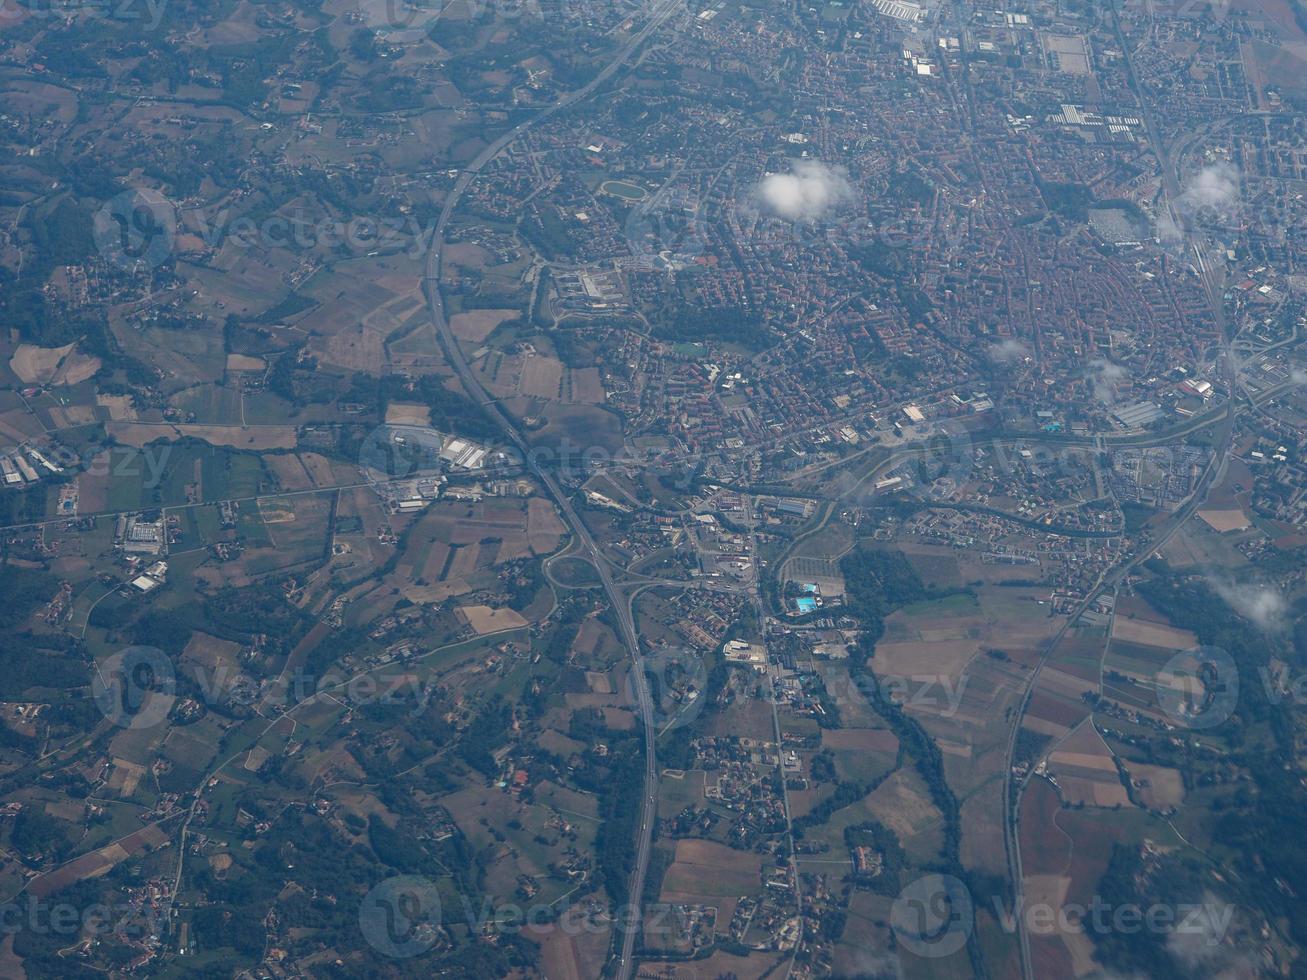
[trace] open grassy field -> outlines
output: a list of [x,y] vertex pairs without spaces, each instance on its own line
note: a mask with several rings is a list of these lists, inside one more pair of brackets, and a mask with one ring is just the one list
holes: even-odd
[[9,362],[10,369],[25,384],[48,385],[74,385],[82,383],[96,374],[101,364],[100,359],[80,351],[74,343],[56,348],[44,348],[29,344],[22,344],[15,351]]
[[[531,504],[520,500],[489,500],[481,503],[436,502],[419,516],[405,539],[404,551],[390,579],[412,602],[433,602],[489,585],[495,564],[531,555]],[[544,546],[557,544],[557,536],[541,531],[536,540]]]
[[169,440],[188,438],[200,440],[213,445],[253,451],[294,448],[296,444],[296,428],[290,425],[266,425],[254,426],[121,422],[106,422],[106,431],[124,445],[140,447],[160,439]]
[[1048,755],[1049,768],[1058,780],[1063,799],[1070,803],[1107,807],[1131,805],[1128,794],[1119,777],[1112,753],[1092,724],[1081,724]]
[[888,729],[869,729],[845,728],[841,729],[823,729],[821,733],[821,749],[833,754],[836,773],[840,780],[869,782],[893,768],[896,762],[898,747],[898,738]]
[[718,908],[718,923],[728,923],[739,898],[758,893],[761,883],[762,857],[753,853],[734,849],[712,841],[693,839],[683,839],[676,842],[675,860],[665,874],[659,901],[679,903],[712,905]]
[[609,957],[611,937],[610,930],[588,920],[581,921],[582,912],[576,910],[564,914],[558,924],[528,927],[523,933],[526,938],[540,946],[543,975],[560,980],[585,980],[600,973]]
[[480,344],[502,323],[520,316],[520,311],[515,309],[477,309],[455,314],[450,317],[450,328],[460,340],[474,344]]
[[484,882],[487,890],[501,901],[512,901],[518,887],[518,876],[525,875],[535,878],[541,889],[533,902],[547,903],[560,897],[571,885],[548,875],[548,864],[563,861],[567,848],[574,847],[583,851],[592,846],[598,824],[592,820],[562,817],[566,832],[554,807],[544,802],[527,803],[507,791],[493,787],[472,786],[443,797],[441,801],[470,842],[488,856]]

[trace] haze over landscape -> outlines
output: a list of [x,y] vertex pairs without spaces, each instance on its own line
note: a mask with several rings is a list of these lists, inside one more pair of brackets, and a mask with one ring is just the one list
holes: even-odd
[[1307,465],[1307,0],[822,0],[0,0],[0,977],[494,977],[557,980],[1179,980],[1307,977]]

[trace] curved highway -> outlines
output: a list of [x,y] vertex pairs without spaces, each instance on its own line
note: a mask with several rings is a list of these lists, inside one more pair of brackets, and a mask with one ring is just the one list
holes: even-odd
[[565,522],[578,543],[577,551],[593,561],[633,662],[632,687],[639,705],[645,743],[645,773],[635,863],[629,884],[629,909],[618,910],[617,925],[623,939],[616,974],[619,980],[629,980],[633,966],[635,940],[639,931],[641,898],[651,850],[656,806],[657,782],[654,718],[630,606],[623,600],[589,532],[576,513],[569,498],[551,474],[542,469],[515,422],[486,391],[472,371],[447,321],[439,288],[445,230],[469,184],[484,167],[525,132],[557,112],[583,100],[627,63],[647,38],[682,7],[681,0],[661,0],[655,4],[647,24],[631,37],[615,58],[588,83],[497,138],[462,171],[446,197],[428,251],[423,289],[442,350],[468,394],[493,418],[527,461],[528,468],[555,501]]

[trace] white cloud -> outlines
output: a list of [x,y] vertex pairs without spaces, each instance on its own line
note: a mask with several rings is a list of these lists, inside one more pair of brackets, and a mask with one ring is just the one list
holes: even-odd
[[805,222],[818,220],[831,210],[845,205],[854,199],[854,191],[842,168],[833,168],[815,160],[802,160],[795,163],[790,174],[767,174],[756,187],[757,193],[766,209],[777,216],[793,222]]
[[1116,394],[1115,387],[1117,383],[1128,379],[1129,375],[1126,369],[1120,365],[1105,359],[1099,358],[1090,362],[1088,374],[1095,399],[1104,404],[1113,404],[1116,400]]
[[1172,244],[1180,241],[1183,236],[1182,231],[1176,222],[1169,213],[1164,212],[1158,220],[1157,225],[1157,237],[1163,244]]
[[1210,578],[1211,585],[1220,597],[1237,613],[1265,630],[1275,631],[1283,628],[1287,604],[1280,592],[1273,587],[1244,583],[1238,583],[1218,578]]
[[1229,162],[1219,161],[1204,167],[1187,182],[1177,203],[1181,210],[1186,213],[1210,210],[1222,213],[1230,213],[1240,198],[1240,176],[1238,170]]
[[1014,338],[1007,338],[992,346],[989,351],[990,356],[995,362],[1006,363],[1015,362],[1031,356],[1033,350],[1024,342]]
[[1203,166],[1184,181],[1180,195],[1173,203],[1174,215],[1164,209],[1156,221],[1156,237],[1163,246],[1174,246],[1181,243],[1184,237],[1183,225],[1218,222],[1229,225],[1239,217],[1242,198],[1240,171],[1232,164],[1222,159]]
[[1228,903],[1218,901],[1210,892],[1205,892],[1200,906],[1184,908],[1183,918],[1167,934],[1167,949],[1187,971],[1216,980],[1234,980],[1259,974],[1257,959],[1239,948],[1232,948],[1227,934],[1234,914],[1234,907]]

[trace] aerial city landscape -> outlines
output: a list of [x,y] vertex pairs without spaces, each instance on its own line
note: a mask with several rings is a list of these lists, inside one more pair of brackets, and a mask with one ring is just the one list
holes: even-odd
[[0,977],[1018,980],[1307,978],[1307,0],[286,0],[0,0]]

